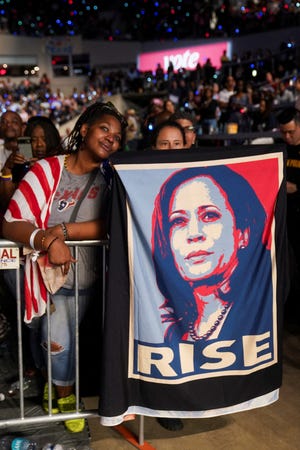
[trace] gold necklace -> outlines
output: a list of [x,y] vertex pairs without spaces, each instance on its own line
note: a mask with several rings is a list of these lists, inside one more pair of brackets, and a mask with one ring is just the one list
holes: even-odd
[[68,170],[67,165],[67,160],[70,155],[71,154],[66,154],[64,158],[64,164],[63,164],[65,169]]

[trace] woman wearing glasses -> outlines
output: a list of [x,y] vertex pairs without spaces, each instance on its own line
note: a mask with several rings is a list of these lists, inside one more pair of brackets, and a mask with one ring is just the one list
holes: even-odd
[[185,134],[186,144],[186,148],[190,148],[196,146],[197,144],[196,120],[194,116],[188,112],[184,111],[176,111],[170,118],[170,120],[175,121],[181,125],[184,130]]

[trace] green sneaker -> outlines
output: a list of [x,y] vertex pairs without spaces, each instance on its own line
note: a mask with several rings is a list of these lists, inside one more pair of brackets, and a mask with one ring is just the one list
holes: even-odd
[[[57,402],[59,410],[62,413],[76,412],[76,398],[74,394],[69,395],[69,396],[58,399]],[[78,433],[83,431],[85,426],[85,420],[84,418],[80,418],[78,419],[71,419],[64,421],[65,426],[67,430],[73,433]]]
[[[48,413],[49,411],[48,398],[49,400],[49,390],[48,383],[45,383],[43,395],[43,410]],[[52,384],[52,406],[51,413],[54,414],[58,414],[59,412],[56,395],[55,387]]]

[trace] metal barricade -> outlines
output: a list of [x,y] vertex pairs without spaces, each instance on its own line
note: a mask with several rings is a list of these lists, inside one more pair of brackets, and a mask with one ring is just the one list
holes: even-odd
[[[51,331],[48,325],[47,347],[48,383],[49,388],[48,397],[48,413],[42,410],[42,415],[31,415],[25,411],[24,392],[24,368],[23,364],[22,317],[20,278],[20,267],[18,259],[19,248],[23,246],[11,241],[0,239],[0,269],[11,270],[16,270],[16,289],[17,311],[17,331],[18,363],[18,378],[20,398],[19,403],[19,416],[11,419],[0,419],[0,434],[2,429],[8,429],[9,427],[20,426],[20,427],[33,424],[46,424],[52,422],[59,422],[71,419],[94,417],[99,417],[97,410],[88,410],[80,411],[80,390],[79,367],[79,332],[78,309],[78,265],[75,263],[75,311],[76,315],[75,330],[75,383],[76,411],[71,413],[52,414],[52,388],[50,342],[51,344]],[[74,256],[77,261],[78,257],[78,251],[79,247],[88,246],[102,246],[102,290],[101,294],[102,304],[102,318],[104,318],[105,310],[105,284],[106,262],[106,252],[108,245],[108,240],[90,240],[88,241],[69,241],[65,242],[71,247],[74,247],[75,252]],[[144,416],[139,416],[139,432],[137,437],[130,432],[122,425],[114,427],[129,443],[142,449],[144,445]],[[47,320],[49,325],[50,317],[50,308],[47,308]],[[147,448],[153,448],[149,444]]]
[[[64,413],[52,415],[52,398],[51,355],[50,350],[51,334],[51,330],[48,325],[47,345],[48,351],[47,355],[48,371],[49,400],[48,413],[44,412],[39,416],[31,416],[25,411],[24,394],[24,377],[23,354],[22,329],[22,321],[23,321],[21,304],[22,300],[21,296],[20,279],[19,250],[22,246],[7,240],[0,240],[0,269],[11,270],[16,270],[17,330],[18,363],[19,389],[20,396],[19,405],[19,415],[17,418],[0,420],[0,430],[12,426],[19,426],[33,424],[62,421],[77,418],[85,418],[98,415],[96,410],[88,410],[80,411],[80,399],[79,360],[79,333],[78,310],[78,265],[75,263],[75,314],[76,318],[75,327],[75,383],[76,411],[71,413]],[[108,241],[91,240],[89,241],[68,241],[67,243],[70,247],[74,247],[74,257],[78,260],[78,247],[97,246],[102,246],[102,317],[104,317],[105,274],[106,266],[106,252]],[[49,325],[50,315],[50,308],[47,308],[47,319]]]

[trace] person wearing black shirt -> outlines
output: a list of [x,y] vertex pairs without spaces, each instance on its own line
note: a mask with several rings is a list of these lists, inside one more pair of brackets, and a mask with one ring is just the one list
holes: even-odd
[[286,179],[287,179],[287,230],[290,249],[291,273],[291,287],[287,305],[287,311],[288,319],[299,317],[300,309],[299,305],[300,297],[300,205],[300,111],[293,107],[288,107],[280,112],[277,117],[282,137],[286,144],[287,154]]

